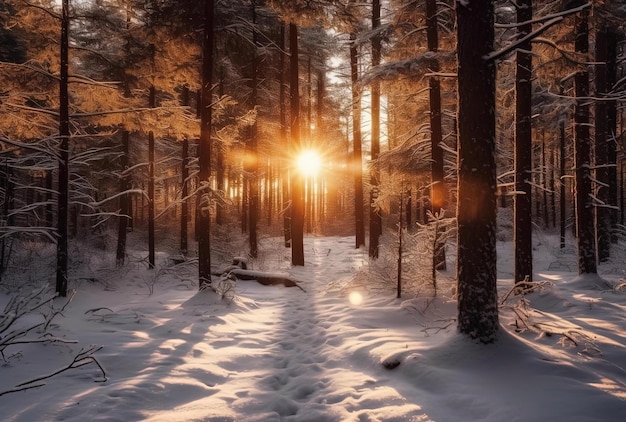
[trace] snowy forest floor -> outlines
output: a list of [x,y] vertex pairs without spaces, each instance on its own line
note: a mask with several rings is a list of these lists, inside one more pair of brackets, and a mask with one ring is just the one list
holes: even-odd
[[[626,295],[617,288],[598,288],[593,279],[576,277],[571,255],[548,253],[546,244],[539,244],[535,267],[541,286],[527,296],[510,296],[501,308],[501,335],[496,345],[477,345],[455,334],[456,302],[445,288],[438,298],[408,296],[396,300],[392,279],[386,284],[369,282],[367,253],[356,249],[352,237],[306,237],[305,246],[306,266],[291,268],[288,249],[280,248],[280,239],[265,239],[265,252],[254,269],[281,272],[299,281],[305,290],[280,286],[264,286],[253,281],[239,281],[234,285],[216,282],[222,297],[209,291],[197,292],[194,261],[173,265],[166,254],[159,254],[157,268],[149,271],[141,258],[118,270],[108,254],[85,256],[71,287],[76,290],[71,302],[57,297],[54,308],[66,307],[47,329],[54,338],[77,343],[23,343],[4,348],[5,361],[0,370],[0,393],[68,365],[81,349],[93,345],[103,347],[92,354],[105,373],[92,361],[42,381],[42,387],[0,395],[0,420],[5,421],[514,421],[622,421],[626,410]],[[499,247],[500,297],[510,290],[511,242],[500,242]],[[619,263],[605,266],[607,281],[617,287],[623,276]],[[26,269],[10,278],[32,287],[42,284]],[[0,308],[10,300],[12,290],[6,282],[0,298]],[[24,318],[23,325],[37,322],[43,317],[36,312]],[[41,338],[34,331],[27,338]]]

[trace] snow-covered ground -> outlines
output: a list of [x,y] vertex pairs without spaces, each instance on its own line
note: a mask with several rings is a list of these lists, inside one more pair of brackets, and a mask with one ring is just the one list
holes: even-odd
[[[547,282],[542,289],[524,296],[510,295],[501,308],[501,336],[494,345],[477,345],[455,333],[456,304],[448,291],[435,298],[395,297],[395,291],[364,283],[354,275],[368,268],[367,252],[353,249],[353,237],[307,237],[305,243],[306,267],[290,268],[287,251],[275,246],[276,256],[265,255],[260,269],[286,272],[304,288],[262,285],[252,281],[239,281],[233,290],[222,288],[224,299],[213,293],[196,291],[194,264],[169,265],[162,254],[156,270],[145,270],[145,263],[136,262],[115,270],[112,256],[91,257],[85,265],[84,277],[70,286],[76,291],[72,301],[53,320],[48,330],[55,338],[76,343],[18,344],[3,349],[5,361],[0,368],[0,393],[69,365],[80,351],[96,345],[79,366],[26,386],[44,384],[32,389],[0,395],[0,421],[434,421],[443,422],[466,421],[623,421],[626,417],[626,292],[595,287],[591,280],[576,278],[575,256],[558,252],[544,243],[535,250],[535,281]],[[504,298],[511,286],[512,244],[499,242],[500,296]],[[602,266],[608,281],[617,286],[622,276],[621,263]],[[10,300],[5,288],[0,295],[0,310]],[[42,316],[28,316],[21,325],[35,324]],[[57,310],[66,304],[64,298],[54,301]],[[26,338],[40,338],[35,331]]]

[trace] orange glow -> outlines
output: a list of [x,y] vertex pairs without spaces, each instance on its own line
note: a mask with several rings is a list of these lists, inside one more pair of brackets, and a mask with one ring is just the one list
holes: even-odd
[[315,176],[318,172],[321,166],[321,160],[319,155],[316,151],[310,150],[305,150],[300,153],[297,159],[297,168],[303,175],[308,177]]

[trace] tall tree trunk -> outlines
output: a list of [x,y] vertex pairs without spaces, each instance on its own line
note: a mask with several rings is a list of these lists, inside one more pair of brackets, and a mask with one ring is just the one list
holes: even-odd
[[458,234],[457,276],[458,282],[458,332],[485,343],[495,342],[499,325],[498,316],[496,257],[496,175],[495,150],[495,63],[483,57],[492,52],[494,40],[494,9],[493,0],[485,0],[468,3],[456,3],[458,49],[458,200],[457,204]]
[[[527,42],[519,46],[516,55],[516,96],[515,133],[515,163],[514,230],[514,252],[515,256],[514,273],[515,282],[523,281],[527,276],[530,282],[533,278],[532,253],[532,193],[530,180],[532,172],[532,127],[531,123],[532,109],[532,60],[531,43]],[[518,37],[522,38],[532,32],[532,0],[522,0],[517,9],[517,23],[524,23],[518,27]]]
[[[224,148],[222,144],[219,140],[216,140],[216,175],[217,189],[220,197],[224,198],[226,197],[225,186],[225,165]],[[224,222],[224,201],[220,200],[216,205],[216,216],[215,221],[218,226],[221,226]],[[220,67],[218,90],[218,96],[221,100],[225,94],[225,88],[224,84],[225,74],[224,68]]]
[[211,250],[210,237],[210,187],[211,145],[212,119],[212,87],[213,65],[214,25],[214,0],[204,0],[204,24],[202,54],[202,80],[201,95],[199,161],[199,176],[198,203],[200,208],[196,224],[198,225],[199,289],[211,288],[211,259],[210,254]]
[[[589,75],[586,69],[577,72],[574,79],[576,99],[575,111],[575,183],[576,219],[578,249],[579,273],[597,273],[597,254],[595,238],[595,229],[594,206],[592,199],[591,160],[591,141],[589,125]],[[588,52],[589,44],[588,37],[589,33],[588,24],[589,11],[585,10],[576,16],[575,31],[575,51],[585,56]]]
[[[440,81],[437,75],[429,76],[429,89],[430,111],[429,118],[431,137],[431,204],[433,213],[438,215],[444,207],[446,200],[446,188],[444,180],[444,152],[442,145],[441,99],[440,88]],[[436,0],[426,0],[426,7],[427,35],[428,50],[434,53],[438,52],[438,25]],[[441,232],[436,234],[435,250],[433,252],[433,270],[446,270],[446,262],[445,248],[441,238]],[[430,61],[430,71],[434,73],[439,72],[439,63],[436,58]]]
[[[607,132],[608,140],[607,144],[608,174],[608,198],[609,204],[614,206],[618,204],[618,198],[617,191],[618,187],[617,174],[617,145],[616,141],[617,127],[617,101],[613,99],[607,102]],[[606,63],[607,73],[607,90],[611,92],[616,82],[617,72],[617,36],[614,28],[607,29],[607,59]],[[616,228],[618,221],[618,214],[616,208],[611,208],[609,212],[611,223],[611,243],[617,243]]]
[[[180,229],[180,249],[182,254],[187,254],[188,250],[188,231],[189,209],[189,201],[188,197],[189,193],[189,140],[186,136],[182,141],[181,162],[181,206]],[[189,107],[190,103],[189,89],[187,85],[182,87],[181,104],[184,107]]]
[[552,221],[551,227],[554,229],[556,226],[557,217],[556,216],[556,190],[555,171],[557,163],[556,154],[556,150],[554,142],[550,149],[550,172],[549,177],[550,183],[549,188],[551,193],[550,198],[551,221]]
[[[322,69],[317,72],[317,83],[316,122],[316,133],[318,142],[323,142],[324,138],[324,131],[325,131],[323,118],[325,91],[325,85],[324,81],[325,77],[325,73]],[[317,199],[318,209],[317,216],[320,223],[325,220],[325,211],[327,207],[327,198],[325,194],[326,179],[323,166],[315,177],[318,183],[317,194]]]
[[67,296],[68,280],[68,218],[69,196],[69,139],[70,135],[69,124],[69,103],[68,80],[69,50],[69,0],[62,0],[60,55],[59,135],[60,139],[58,165],[58,180],[57,241],[56,282],[56,293],[63,297]]
[[[155,268],[155,140],[153,131],[149,131],[148,135],[149,139],[149,147],[148,145],[149,158],[148,169],[149,169],[148,192],[148,242],[149,251],[148,262],[150,270]],[[152,108],[156,107],[156,98],[155,87],[152,85],[149,92],[149,107]]]
[[595,180],[598,187],[595,194],[598,200],[595,211],[595,219],[598,261],[603,262],[609,260],[611,245],[611,214],[609,208],[610,203],[609,192],[609,177],[608,168],[609,160],[608,145],[609,141],[608,128],[607,103],[604,99],[609,91],[607,83],[608,74],[607,69],[608,47],[608,31],[606,26],[596,30],[595,55],[595,97],[596,97],[594,117],[595,121]]
[[128,222],[131,217],[129,210],[129,195],[124,193],[129,190],[130,181],[127,173],[129,165],[129,132],[126,130],[122,130],[122,153],[120,161],[121,172],[120,183],[120,193],[122,193],[119,200],[120,215],[118,221],[118,237],[116,255],[116,266],[121,267],[125,264],[126,246]]
[[544,227],[548,228],[549,224],[549,214],[547,184],[547,170],[546,147],[545,130],[542,129],[541,134],[541,176],[542,180],[541,181],[542,193],[543,213]]
[[[382,222],[380,211],[376,205],[380,191],[380,173],[375,164],[370,170],[370,183],[371,187],[370,194],[369,221],[369,256],[372,258],[378,258],[379,252],[379,240],[382,233]],[[372,82],[371,89],[371,159],[374,165],[380,154],[380,81],[376,79]],[[372,0],[372,28],[375,33],[372,38],[372,67],[376,67],[380,64],[381,54],[381,37],[376,31],[380,28],[381,22],[380,12],[381,14],[380,0]]]
[[358,48],[356,44],[357,35],[355,31],[350,34],[350,58],[351,76],[352,98],[352,121],[353,143],[353,164],[354,190],[355,194],[354,205],[356,232],[356,249],[365,245],[365,226],[364,217],[365,213],[364,206],[363,177],[362,150],[361,113],[361,91],[359,85],[358,54]]
[[45,219],[47,227],[53,227],[53,204],[54,200],[53,187],[53,170],[51,169],[45,172],[46,191],[47,189],[46,195]]
[[[259,211],[259,184],[258,175],[259,163],[258,140],[258,113],[250,129],[249,150],[250,150],[248,171],[249,177],[249,251],[251,258],[256,258],[258,254],[257,226]],[[251,97],[252,107],[256,108],[257,104],[257,54],[256,50],[257,46],[257,34],[255,29],[256,21],[256,8],[255,1],[253,0],[251,5],[252,9],[252,21],[253,31],[252,35],[253,49],[251,86],[252,92]]]
[[[285,84],[286,63],[285,42],[286,33],[285,29],[286,25],[281,23],[280,36],[279,85],[279,104],[281,145],[284,151],[290,151],[290,146],[287,140],[287,122]],[[283,214],[283,221],[284,247],[290,247],[291,243],[291,205],[288,205],[291,196],[289,182],[290,178],[289,167],[289,162],[283,159],[280,164],[281,168],[280,174],[281,180],[281,207]]]
[[[125,264],[127,234],[132,225],[132,197],[128,194],[123,194],[131,188],[131,179],[128,173],[130,158],[130,135],[129,131],[123,128],[122,133],[122,153],[120,165],[121,169],[120,188],[121,195],[119,199],[120,215],[118,219],[118,235],[116,255],[116,264],[119,268]],[[123,85],[124,90],[123,94],[127,98],[131,96],[131,91],[125,74],[124,76]],[[131,14],[130,7],[127,5],[126,14],[126,30],[130,29]],[[130,54],[130,40],[127,38],[125,46],[125,54],[128,58]]]
[[[303,191],[304,179],[300,172],[294,171],[291,176],[291,207],[292,265],[300,266],[304,266],[304,248],[303,244],[304,230],[304,202]],[[298,31],[295,23],[289,23],[290,51],[290,91],[291,113],[291,132],[292,146],[291,150],[296,154],[301,153],[300,126],[299,72],[298,47]]]
[[[566,191],[566,181],[565,177],[566,171],[566,152],[565,145],[566,138],[565,121],[561,120],[559,123],[559,155],[560,159],[559,180],[560,192],[559,196],[560,214],[560,247],[561,249],[565,248],[566,224],[567,217],[566,216],[566,204],[567,200]],[[561,83],[559,89],[560,96],[564,94],[564,90],[563,83]]]

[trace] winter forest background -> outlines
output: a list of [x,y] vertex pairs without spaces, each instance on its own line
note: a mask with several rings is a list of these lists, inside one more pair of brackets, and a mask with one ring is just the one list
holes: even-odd
[[276,239],[290,254],[290,266],[306,268],[305,238],[347,236],[367,252],[370,265],[369,280],[382,280],[401,295],[437,297],[452,281],[458,333],[481,343],[494,343],[500,331],[496,242],[512,241],[512,294],[530,293],[543,287],[532,267],[537,237],[554,236],[561,251],[575,252],[575,262],[560,262],[598,288],[619,291],[623,284],[601,278],[597,268],[605,262],[624,262],[625,221],[624,112],[626,80],[624,59],[626,6],[622,0],[490,1],[459,0],[269,1],[0,0],[0,288],[6,293],[5,310],[0,316],[0,350],[5,363],[18,344],[55,342],[39,324],[23,323],[39,310],[73,294],[77,282],[99,280],[85,255],[110,256],[118,270],[138,264],[128,245],[144,245],[140,260],[147,272],[163,270],[156,257],[165,254],[170,265],[193,265],[196,288],[223,298],[232,295],[226,280],[256,279],[265,284],[288,284],[294,280],[270,272],[252,271],[268,239]]

